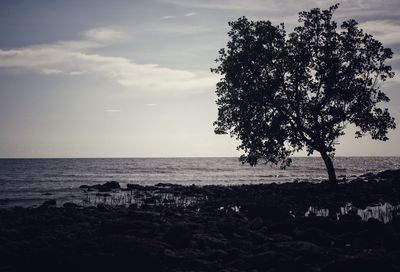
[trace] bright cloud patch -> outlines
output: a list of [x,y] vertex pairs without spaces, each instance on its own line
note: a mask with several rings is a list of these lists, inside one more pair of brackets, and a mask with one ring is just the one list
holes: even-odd
[[167,16],[163,16],[161,19],[165,20],[174,19],[176,18],[176,16],[168,15]]
[[91,40],[93,40],[103,42],[114,42],[123,39],[126,35],[121,31],[116,30],[111,28],[95,28],[87,31],[83,33],[84,36]]
[[188,17],[189,17],[197,15],[197,13],[195,12],[189,12],[191,13],[187,13],[183,16]]
[[39,72],[44,75],[51,76],[63,74],[63,75],[76,76],[89,74],[99,75],[114,81],[120,85],[128,87],[136,87],[142,90],[155,90],[182,91],[196,89],[208,89],[216,83],[217,78],[211,76],[201,77],[189,71],[179,70],[162,67],[157,64],[138,64],[131,60],[123,57],[107,56],[92,52],[97,48],[103,47],[115,40],[124,36],[123,34],[113,30],[104,28],[90,30],[82,34],[86,39],[75,41],[69,41],[57,42],[50,44],[36,45],[10,50],[0,50],[0,67],[7,68],[21,68]]

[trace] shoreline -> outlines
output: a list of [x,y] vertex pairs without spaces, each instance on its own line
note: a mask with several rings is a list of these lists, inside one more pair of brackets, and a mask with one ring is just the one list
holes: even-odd
[[[28,270],[49,271],[106,271],[119,269],[143,271],[357,271],[400,271],[400,219],[397,210],[393,210],[392,218],[386,224],[374,218],[363,221],[357,214],[357,210],[350,207],[347,212],[339,215],[333,212],[326,216],[318,216],[318,207],[336,211],[351,201],[354,207],[362,208],[387,202],[394,206],[400,204],[400,169],[371,174],[347,183],[341,183],[334,189],[326,183],[319,184],[302,182],[278,184],[227,186],[183,186],[168,184],[153,186],[131,185],[129,192],[144,196],[142,205],[133,204],[126,207],[101,204],[84,207],[71,203],[56,208],[56,202],[50,201],[37,208],[15,208],[0,209],[0,260],[0,271],[24,271]],[[165,202],[159,193],[180,196],[180,200],[190,197],[198,199],[186,205],[177,205],[173,202]],[[86,187],[81,190],[92,190],[93,194],[110,194],[118,188],[115,183],[94,188]]]
[[[18,205],[23,206],[40,205],[44,200],[56,199],[61,206],[65,202],[73,202],[77,204],[85,197],[81,192],[78,187],[84,184],[91,185],[112,181],[118,181],[123,188],[130,183],[135,183],[145,185],[154,185],[158,183],[169,183],[187,185],[195,184],[202,186],[207,184],[212,185],[218,184],[231,185],[291,182],[295,180],[304,181],[319,182],[327,177],[326,170],[322,160],[318,158],[296,158],[291,166],[284,170],[278,168],[261,165],[257,167],[251,167],[247,165],[241,165],[236,158],[227,158],[200,159],[194,158],[192,159],[173,159],[169,160],[159,159],[142,160],[138,159],[123,159],[117,160],[113,159],[95,160],[90,159],[74,160],[64,160],[48,161],[44,160],[12,161],[0,161],[0,207],[13,206]],[[339,157],[337,161],[336,169],[339,178],[345,176],[349,179],[353,179],[367,172],[377,172],[387,169],[400,168],[400,160],[396,158],[353,158]]]

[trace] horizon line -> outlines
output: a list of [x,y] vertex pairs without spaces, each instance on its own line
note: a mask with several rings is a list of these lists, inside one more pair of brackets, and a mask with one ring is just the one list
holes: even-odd
[[[27,159],[25,160],[32,159],[30,160],[36,159],[40,160],[41,159],[181,159],[212,158],[232,158],[239,159],[239,156],[153,156],[132,156],[126,157],[112,156],[108,157],[104,156],[97,157],[93,157],[87,156],[89,157],[0,157],[0,160]],[[380,157],[400,157],[400,155],[350,155],[348,156],[340,155],[338,156],[334,156],[334,158],[342,158],[346,157],[350,158],[354,158],[371,157],[369,158]],[[319,155],[311,155],[309,156],[293,156],[289,158],[316,158],[321,156]]]

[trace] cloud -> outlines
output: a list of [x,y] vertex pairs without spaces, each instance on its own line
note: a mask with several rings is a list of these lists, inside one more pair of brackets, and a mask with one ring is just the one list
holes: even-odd
[[118,109],[105,109],[105,112],[113,114],[114,113],[119,113],[122,111]]
[[400,2],[397,0],[336,0],[304,0],[298,1],[294,4],[293,0],[282,0],[278,1],[274,0],[204,0],[200,1],[196,0],[158,0],[162,2],[184,7],[205,9],[224,10],[244,12],[261,12],[264,19],[268,16],[268,19],[275,18],[284,19],[285,22],[293,20],[287,17],[297,18],[298,12],[304,10],[308,10],[317,7],[325,9],[337,3],[341,4],[336,16],[351,18],[362,19],[362,21],[368,20],[388,18],[397,19],[400,15]]
[[[40,73],[44,75],[67,75],[76,76],[83,75],[87,73],[86,71],[71,71],[67,72],[60,70],[56,69],[52,69],[44,68],[40,70]],[[0,66],[1,68],[1,64]]]
[[187,25],[181,24],[172,23],[168,24],[165,24],[158,26],[152,30],[160,32],[176,34],[183,35],[192,35],[210,32],[218,30],[218,28],[216,27],[207,26],[203,25]]
[[292,7],[291,9],[297,9],[302,6],[311,4],[312,3],[315,7],[315,3],[320,1],[307,0],[302,3],[297,2],[296,5],[293,5],[293,1],[285,0],[280,1],[270,0],[205,0],[201,1],[195,0],[160,0],[160,1],[180,6],[197,8],[212,9],[232,10],[247,11],[279,11],[281,7],[285,6]]
[[95,28],[88,30],[83,33],[83,36],[89,39],[90,40],[92,40],[100,42],[107,42],[105,43],[113,42],[124,39],[126,37],[125,36],[124,32],[116,30],[117,29],[108,28],[104,27],[102,28]]
[[165,20],[174,19],[176,18],[176,16],[168,15],[166,16],[161,17],[161,19]]
[[49,69],[45,68],[39,71],[41,72],[41,73],[45,75],[49,75],[64,74],[63,71],[55,69]]
[[217,81],[216,76],[201,76],[189,71],[173,69],[161,66],[157,64],[139,64],[130,59],[122,57],[103,55],[95,52],[96,49],[106,46],[105,44],[98,41],[109,41],[114,40],[116,32],[103,30],[101,31],[86,31],[83,36],[87,39],[75,41],[62,41],[49,44],[35,45],[8,50],[0,50],[0,67],[5,68],[16,68],[39,72],[40,74],[48,76],[62,75],[71,76],[94,75],[103,77],[113,81],[119,85],[135,89],[146,90],[181,91],[185,91],[197,89],[207,90],[214,86]]
[[144,104],[144,106],[151,107],[157,106],[157,104],[153,103],[146,103],[148,104]]
[[189,17],[197,15],[197,13],[195,12],[189,12],[191,13],[187,13],[183,16],[188,17]]
[[381,41],[384,45],[388,45],[399,44],[400,42],[400,37],[398,33],[400,32],[400,23],[392,20],[371,20],[373,21],[368,21],[361,24],[360,25],[361,28],[366,32],[373,35],[377,40]]

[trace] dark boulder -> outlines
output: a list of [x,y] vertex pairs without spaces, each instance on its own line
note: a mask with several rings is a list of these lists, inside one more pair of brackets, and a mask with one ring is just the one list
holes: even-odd
[[118,189],[120,188],[120,184],[119,183],[115,181],[110,181],[112,182],[107,182],[101,185],[101,187],[99,189],[100,192],[108,192],[114,189]]
[[92,186],[86,185],[82,185],[78,188],[85,189],[89,189],[87,190],[95,189],[99,191],[100,192],[109,192],[115,189],[119,189],[120,188],[120,184],[119,183],[115,181],[110,181],[112,182],[107,182],[103,184],[97,184]]
[[130,190],[139,190],[144,188],[140,185],[136,184],[127,184],[127,189]]
[[400,178],[400,169],[395,169],[397,170],[386,170],[378,173],[377,176],[378,178],[389,179],[394,179],[399,180]]
[[56,200],[52,199],[53,200],[48,200],[44,201],[42,205],[40,207],[44,208],[55,207],[56,207],[57,203]]
[[63,207],[67,209],[74,209],[79,207],[80,206],[76,204],[71,202],[67,202],[63,204]]

